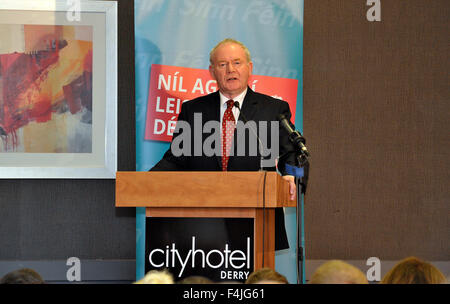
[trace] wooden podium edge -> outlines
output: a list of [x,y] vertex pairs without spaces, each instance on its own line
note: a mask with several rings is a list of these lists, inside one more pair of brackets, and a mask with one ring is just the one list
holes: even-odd
[[[115,203],[116,207],[210,207],[214,208],[247,207],[257,208],[296,207],[296,200],[289,200],[289,185],[275,172],[217,172],[213,171],[207,172],[202,171],[186,172],[138,172],[118,171],[116,175],[116,190]],[[266,174],[265,203],[263,203],[264,174]],[[195,189],[186,195],[187,190]],[[210,190],[214,187],[214,191]]]

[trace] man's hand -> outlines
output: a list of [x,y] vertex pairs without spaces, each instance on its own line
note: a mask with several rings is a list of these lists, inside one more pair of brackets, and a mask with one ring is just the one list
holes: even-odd
[[296,196],[296,190],[295,177],[291,175],[284,175],[286,176],[282,176],[283,180],[287,181],[289,184],[289,188],[290,200],[294,200]]

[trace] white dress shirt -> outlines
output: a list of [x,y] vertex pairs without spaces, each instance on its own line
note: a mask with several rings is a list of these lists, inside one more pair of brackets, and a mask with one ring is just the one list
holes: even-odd
[[[222,125],[222,122],[225,111],[227,108],[227,101],[231,99],[225,96],[220,92],[219,91],[220,97],[220,125]],[[239,102],[239,107],[242,109],[244,99],[247,92],[247,87],[242,93],[234,98],[233,97],[233,101],[238,102]],[[232,110],[236,123],[240,114],[240,113],[239,109],[237,107],[233,107]]]

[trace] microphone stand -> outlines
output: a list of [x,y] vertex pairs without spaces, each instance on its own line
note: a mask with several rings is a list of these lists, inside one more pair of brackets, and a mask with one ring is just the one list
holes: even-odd
[[303,176],[296,175],[295,178],[297,192],[296,217],[296,248],[297,280],[297,284],[305,284],[305,277],[304,272],[305,264],[304,266],[305,261],[304,242],[305,242],[303,233],[304,229],[304,205],[303,198],[302,194],[305,194],[306,190],[307,176],[309,169],[309,164],[307,159],[305,155],[301,153],[298,153],[297,158],[297,162],[300,168],[303,168]]
[[[297,236],[296,240],[297,250],[297,284],[304,284],[304,239],[303,232],[304,228],[303,219],[303,205],[302,194],[306,194],[306,189],[309,171],[309,165],[308,158],[310,155],[305,145],[305,140],[301,134],[292,127],[288,119],[284,115],[279,114],[278,119],[285,130],[287,131],[289,140],[292,142],[295,148],[296,164],[299,167],[294,167],[287,164],[285,165],[293,174],[287,173],[294,176],[297,190],[297,208],[296,213],[297,231]],[[296,169],[303,168],[303,173]]]
[[303,224],[303,203],[301,193],[301,189],[300,178],[296,177],[297,196],[296,215],[296,247],[297,253],[296,251],[297,279],[297,284],[304,284],[304,252],[303,245],[304,247]]
[[304,241],[304,237],[303,232],[304,228],[303,217],[304,206],[302,194],[304,196],[306,192],[309,170],[309,162],[306,156],[300,152],[290,152],[280,157],[280,159],[287,156],[287,154],[296,153],[296,166],[292,166],[286,163],[285,165],[286,173],[295,177],[296,191],[297,189],[296,202],[296,258],[297,280],[297,284],[305,284],[304,265],[305,260]]

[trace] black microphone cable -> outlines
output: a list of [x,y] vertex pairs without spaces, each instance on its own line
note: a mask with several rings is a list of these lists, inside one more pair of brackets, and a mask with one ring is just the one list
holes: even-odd
[[[250,126],[249,127],[254,134],[256,138],[258,141],[260,153],[260,170],[263,170],[263,161],[264,157],[263,155],[264,151],[264,147],[256,131]],[[234,105],[234,107],[238,108],[239,111],[245,123],[248,123],[248,121],[244,113],[241,111],[240,104],[238,101],[235,101],[233,105]]]
[[[265,227],[266,205],[266,200],[265,195],[266,191],[266,187],[267,171],[263,169],[262,163],[263,157],[263,152],[264,148],[260,139],[256,132],[253,128],[250,127],[250,128],[256,137],[259,143],[260,147],[261,160],[260,163],[260,170],[264,170],[263,191],[263,218],[262,231],[263,229],[262,236],[262,267],[264,267],[265,257]],[[245,123],[249,122],[248,121],[244,114],[241,110],[239,102],[235,101],[233,105],[238,108],[240,113],[242,116]]]

